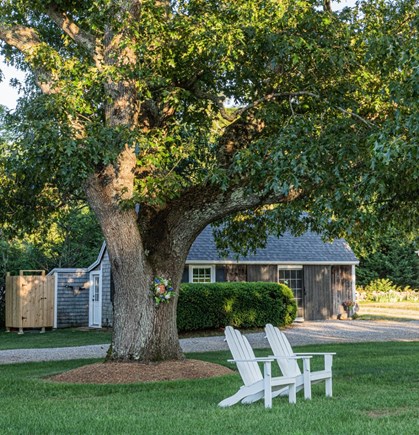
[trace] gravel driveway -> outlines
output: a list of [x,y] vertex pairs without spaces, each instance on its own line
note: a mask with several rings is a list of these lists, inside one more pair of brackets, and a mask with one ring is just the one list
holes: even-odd
[[[357,342],[402,341],[419,341],[419,321],[398,322],[390,321],[331,321],[306,322],[295,324],[288,328],[285,332],[292,345],[300,345],[332,343]],[[23,362],[95,358],[103,358],[106,354],[109,344],[60,348],[8,350],[0,351],[0,364],[6,364]],[[228,348],[222,336],[204,337],[181,339],[181,345],[184,352],[199,352],[223,350]],[[268,347],[263,333],[246,334],[253,348],[264,348]]]

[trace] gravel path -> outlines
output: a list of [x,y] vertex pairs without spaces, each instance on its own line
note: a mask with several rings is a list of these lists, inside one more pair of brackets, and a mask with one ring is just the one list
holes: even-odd
[[[419,341],[419,321],[400,322],[388,321],[332,321],[306,322],[292,325],[285,332],[292,345],[301,345],[348,342],[410,341]],[[106,354],[109,344],[87,346],[43,349],[25,349],[0,351],[0,364],[7,364],[24,362],[94,358],[103,358]],[[180,340],[183,352],[201,352],[228,349],[223,336],[201,337],[184,339]],[[246,334],[253,348],[267,348],[267,343],[263,333]]]

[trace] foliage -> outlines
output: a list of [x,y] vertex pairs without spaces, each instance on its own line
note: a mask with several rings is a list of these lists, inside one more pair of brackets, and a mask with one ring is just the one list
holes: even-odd
[[387,278],[399,286],[409,286],[415,288],[419,288],[419,256],[415,253],[419,249],[417,232],[407,235],[402,234],[396,229],[392,229],[383,236],[379,237],[377,241],[372,240],[370,244],[364,243],[368,250],[362,249],[363,247],[356,243],[351,243],[361,263],[357,269],[357,281],[359,285],[364,286],[374,280]]
[[395,302],[406,301],[415,302],[419,301],[419,289],[412,289],[408,286],[403,288],[398,286],[388,279],[377,279],[365,286],[357,286],[357,299],[360,301],[389,302]]
[[229,283],[197,284],[182,284],[180,289],[178,311],[178,331],[189,331],[203,329],[216,329],[230,325],[241,328],[264,327],[268,322],[280,326],[290,325],[294,320],[296,315],[296,305],[292,291],[286,285],[271,283],[245,283],[231,282]]
[[[82,193],[83,183],[92,172],[98,171],[116,159],[126,143],[135,149],[139,169],[131,202],[154,206],[166,204],[192,186],[208,183],[229,190],[245,182],[248,193],[263,191],[264,195],[285,196],[294,190],[302,190],[305,196],[293,204],[246,213],[245,226],[258,231],[244,231],[245,239],[229,237],[236,249],[247,249],[249,236],[261,244],[267,227],[278,232],[289,226],[297,232],[310,225],[340,236],[347,230],[363,232],[366,225],[376,223],[381,215],[391,220],[397,206],[399,222],[414,226],[417,216],[410,204],[417,197],[418,155],[415,140],[417,129],[417,59],[415,23],[412,1],[385,2],[363,1],[355,8],[330,15],[313,7],[317,2],[267,2],[251,6],[248,2],[178,2],[169,12],[149,1],[142,3],[140,23],[119,11],[116,2],[96,2],[90,9],[81,4],[49,6],[40,3],[7,1],[2,3],[3,22],[33,26],[43,42],[22,60],[10,46],[3,45],[3,55],[34,72],[42,63],[44,75],[57,90],[43,95],[27,92],[31,99],[22,100],[17,113],[8,116],[8,125],[15,133],[16,142],[10,157],[20,181],[2,201],[8,203],[18,194],[30,203],[59,186],[55,195]],[[107,25],[117,32],[125,28],[120,49],[128,48],[138,60],[134,65],[97,65],[81,42],[51,24],[61,7],[82,30],[99,39],[104,37]],[[106,84],[125,79],[133,80],[137,99],[144,109],[144,125],[110,125],[104,121],[103,101],[109,100]],[[239,133],[239,128],[247,131],[246,138],[230,157],[222,156],[222,148],[230,130]],[[23,221],[30,219],[18,206],[13,213]],[[247,128],[253,123],[266,126],[262,131]],[[235,107],[227,111],[223,100],[234,101]],[[300,220],[301,210],[310,212],[310,218]],[[39,210],[52,204],[45,200]],[[29,163],[34,170],[28,173],[25,169]]]
[[37,228],[30,233],[22,232],[16,235],[11,235],[7,225],[0,229],[0,326],[4,324],[1,293],[4,288],[5,282],[4,278],[7,272],[16,275],[22,270],[44,270],[48,271],[56,267],[62,268],[71,267],[85,267],[93,262],[96,258],[103,240],[102,234],[95,218],[84,204],[72,204],[57,210],[44,221],[38,221]]
[[102,235],[95,218],[84,204],[80,206],[68,206],[60,209],[46,221],[38,222],[38,228],[31,233],[25,233],[12,237],[8,235],[7,228],[0,233],[0,243],[2,248],[1,271],[16,274],[22,269],[39,269],[50,270],[54,267],[84,267],[93,262],[97,255],[103,240]]
[[[154,276],[171,276],[176,291],[188,250],[197,234],[207,225],[227,218],[222,235],[224,245],[242,253],[263,244],[269,231],[280,234],[286,227],[297,233],[309,228],[331,238],[351,232],[360,236],[392,222],[409,229],[417,227],[419,211],[415,203],[419,192],[418,109],[418,30],[415,0],[366,0],[335,14],[319,0],[290,1],[262,0],[254,3],[247,0],[113,1],[86,2],[9,0],[1,2],[0,51],[9,61],[29,72],[25,94],[15,112],[7,114],[5,122],[12,139],[6,141],[0,162],[0,224],[36,226],[37,219],[74,197],[87,198],[101,225],[112,261],[116,311],[116,330],[126,331],[113,337],[125,342],[113,347],[136,355],[176,346],[169,336],[155,330],[163,327],[164,311],[149,303],[150,286]],[[173,309],[169,317],[175,316],[175,304],[166,304],[164,309]],[[167,346],[150,342],[169,340]],[[29,206],[37,213],[26,213]],[[162,358],[157,354],[144,359]]]

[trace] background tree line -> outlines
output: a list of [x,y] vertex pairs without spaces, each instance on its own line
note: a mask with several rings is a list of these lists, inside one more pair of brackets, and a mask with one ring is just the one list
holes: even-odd
[[0,228],[0,326],[4,326],[4,307],[5,277],[7,272],[18,274],[20,270],[44,270],[49,271],[56,267],[63,268],[70,268],[85,267],[91,264],[97,257],[103,238],[100,228],[94,216],[84,203],[68,205],[58,210],[44,222],[40,222],[37,228],[29,233],[10,233],[7,227]]
[[15,111],[6,118],[14,139],[4,163],[0,159],[0,222],[12,236],[21,228],[35,227],[72,198],[86,199],[97,218],[107,243],[114,283],[114,324],[110,360],[143,362],[183,359],[176,322],[177,299],[157,310],[149,289],[156,277],[170,278],[177,293],[188,252],[197,235],[208,225],[224,221],[218,232],[221,246],[242,253],[263,245],[268,231],[279,235],[289,228],[296,236],[309,228],[331,237],[368,237],[384,225],[416,229],[418,220],[417,73],[417,17],[415,0],[365,0],[335,13],[324,0],[284,1],[177,1],[35,2],[8,0],[0,3],[0,55],[27,73],[25,93]]
[[[96,258],[103,240],[102,233],[94,215],[83,202],[76,204],[72,204],[60,209],[44,222],[40,222],[35,232],[10,235],[4,227],[0,232],[0,325],[4,325],[4,300],[5,278],[6,273],[18,274],[20,270],[40,269],[49,271],[56,267],[65,268],[85,267],[92,263]],[[413,234],[398,233],[395,229],[391,229],[372,244],[360,243],[354,240],[350,242],[360,262],[357,272],[357,284],[364,286],[376,279],[387,278],[400,287],[410,286],[415,289],[419,288],[419,256],[415,253],[419,248],[417,235]]]

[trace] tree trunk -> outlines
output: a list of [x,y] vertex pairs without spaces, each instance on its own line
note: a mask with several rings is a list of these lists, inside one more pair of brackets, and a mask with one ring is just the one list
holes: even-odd
[[[179,343],[176,321],[176,311],[179,286],[184,265],[178,265],[176,261],[164,252],[157,258],[161,261],[152,262],[148,261],[141,262],[143,247],[134,242],[129,247],[125,246],[124,253],[118,255],[112,246],[119,241],[108,240],[108,248],[110,257],[115,288],[114,301],[114,318],[112,347],[109,358],[115,361],[125,361],[136,360],[144,362],[167,360],[182,359],[183,355]],[[167,302],[162,302],[157,305],[154,299],[154,280],[157,276],[171,280],[176,294]]]
[[[138,227],[137,216],[134,210],[123,210],[106,192],[99,179],[92,179],[87,189],[89,201],[97,216],[104,234],[110,259],[114,286],[114,311],[112,344],[108,359],[116,361],[140,361],[145,362],[183,358],[178,338],[176,318],[178,291],[189,246],[184,246],[175,250],[170,248],[169,236],[163,228],[160,233],[151,253],[150,249],[146,249]],[[167,303],[163,302],[157,305],[154,299],[153,286],[154,278],[158,276],[171,280],[175,291],[174,296]]]

